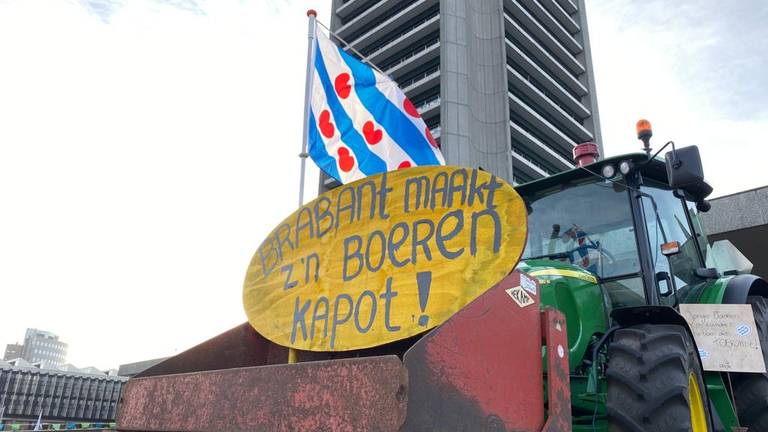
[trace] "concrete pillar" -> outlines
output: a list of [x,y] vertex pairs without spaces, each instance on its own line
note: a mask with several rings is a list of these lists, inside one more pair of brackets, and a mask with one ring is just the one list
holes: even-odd
[[440,0],[441,26],[440,31],[441,67],[441,148],[448,164],[482,168],[512,182],[512,170],[510,157],[509,102],[507,94],[507,79],[502,0]]

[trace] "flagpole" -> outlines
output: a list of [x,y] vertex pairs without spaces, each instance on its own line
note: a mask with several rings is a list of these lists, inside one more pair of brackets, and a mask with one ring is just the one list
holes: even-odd
[[306,165],[306,160],[308,156],[307,150],[309,122],[311,109],[311,91],[314,74],[314,59],[315,55],[314,44],[317,12],[310,8],[306,13],[308,17],[308,44],[304,108],[303,129],[302,150],[299,156],[301,160],[300,186],[299,197],[299,207],[303,206],[304,198],[305,171]]
[[[312,83],[314,75],[314,60],[315,54],[314,43],[316,27],[316,21],[317,11],[310,9],[306,12],[308,19],[308,41],[307,62],[305,88],[305,94],[303,124],[302,151],[299,155],[301,161],[299,194],[298,207],[302,206],[304,202],[304,193],[307,152],[308,138],[308,133],[311,109],[311,97]],[[288,354],[288,363],[296,363],[297,359],[297,353],[295,349],[289,347]]]

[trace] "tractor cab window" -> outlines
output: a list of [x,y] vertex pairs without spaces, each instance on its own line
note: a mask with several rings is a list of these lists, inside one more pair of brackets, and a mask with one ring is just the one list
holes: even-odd
[[[655,273],[664,272],[669,274],[678,290],[683,290],[690,285],[701,281],[694,271],[701,266],[698,248],[700,240],[691,230],[686,213],[690,211],[689,205],[674,195],[671,191],[660,186],[654,188],[653,184],[640,188],[647,196],[642,196],[642,207],[648,235],[652,265]],[[659,281],[659,289],[663,303],[670,304],[674,302],[671,286],[667,286],[667,282]],[[669,256],[662,255],[661,245],[673,241],[678,242],[680,246],[680,253]]]
[[542,259],[565,262],[581,267],[602,279],[639,273],[640,269],[628,193],[625,187],[617,183],[608,183],[601,179],[590,178],[583,181],[538,192],[530,196],[525,197],[528,205],[528,237],[523,259]]
[[709,243],[697,209],[694,203],[686,201],[687,209],[698,244],[700,250],[704,261],[706,263]]

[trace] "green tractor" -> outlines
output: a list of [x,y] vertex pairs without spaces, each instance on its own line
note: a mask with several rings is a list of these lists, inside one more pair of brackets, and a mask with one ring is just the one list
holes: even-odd
[[[706,237],[698,213],[710,209],[706,198],[713,190],[704,180],[697,147],[674,148],[661,159],[650,155],[650,123],[638,122],[638,135],[645,143],[645,152],[596,161],[587,157],[574,169],[516,187],[529,210],[527,245],[518,269],[536,277],[541,284],[541,303],[561,310],[567,318],[573,424],[573,431],[732,431],[745,426],[750,431],[768,431],[768,374],[704,372],[691,330],[679,310],[680,304],[751,304],[764,357],[768,359],[768,282],[751,274],[737,274],[725,268],[713,268]],[[585,149],[577,147],[573,153],[579,158]]]

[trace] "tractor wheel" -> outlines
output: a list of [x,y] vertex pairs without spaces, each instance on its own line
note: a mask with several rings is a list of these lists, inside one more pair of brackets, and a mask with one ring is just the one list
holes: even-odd
[[[768,431],[768,374],[742,373],[733,373],[732,377],[734,386],[733,392],[740,423],[751,431]],[[768,299],[758,296],[749,296],[746,302],[752,305],[753,314],[755,319],[758,334],[766,365],[768,365]]]
[[609,347],[609,360],[606,374],[608,387],[607,406],[609,428],[610,432],[679,432],[683,431],[704,432],[712,430],[702,374],[694,344],[686,329],[677,325],[658,325],[644,324],[617,330]]

